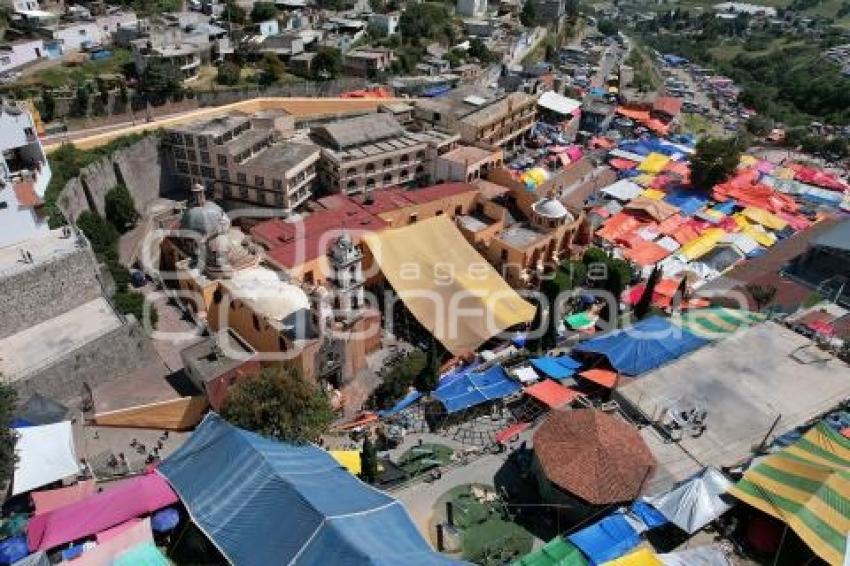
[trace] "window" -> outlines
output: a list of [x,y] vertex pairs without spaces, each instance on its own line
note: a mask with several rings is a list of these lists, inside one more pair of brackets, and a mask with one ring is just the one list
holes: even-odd
[[283,352],[287,351],[287,347],[285,339],[281,336],[278,337],[278,343],[279,349],[282,353]]
[[215,176],[215,170],[211,167],[206,166],[202,166],[200,169],[201,171],[201,175],[205,178],[209,179],[213,179]]
[[404,169],[399,172],[400,179],[406,179],[409,175],[409,171],[406,169]]
[[242,184],[246,184],[247,180],[246,174],[241,172],[237,173],[237,183]]
[[416,154],[417,159],[423,159],[425,156],[425,152],[420,150]]
[[283,189],[283,183],[281,179],[273,179],[272,186],[272,188],[276,191],[282,191]]
[[257,197],[258,202],[261,204],[267,204],[267,194],[264,192],[258,192]]
[[256,314],[255,313],[252,317],[253,326],[255,330],[255,331],[259,331],[260,327],[259,320]]
[[368,163],[370,164],[367,164],[365,169],[367,173],[370,173],[374,171],[375,169],[375,165],[372,163]]
[[463,214],[463,210],[461,205],[459,205],[455,207],[455,216],[459,216]]
[[411,160],[410,159],[409,155],[406,154],[401,156],[400,161],[402,163],[407,163]]
[[83,29],[79,29],[78,31],[78,35],[80,36],[84,36],[86,35],[86,31]]
[[199,166],[195,163],[191,163],[190,165],[190,169],[192,174],[197,176],[200,175],[200,171]]
[[229,171],[225,169],[220,169],[219,172],[219,179],[225,181],[230,181]]
[[347,188],[349,189],[353,189],[357,187],[357,182],[354,180],[350,180],[349,182],[348,180]]
[[415,213],[409,215],[409,223],[411,224],[416,223],[417,219],[417,214]]
[[25,135],[28,137],[33,137],[34,135],[33,129],[29,127],[25,127],[24,130]]
[[186,153],[184,149],[177,147],[176,146],[173,150],[173,154],[176,160],[177,159],[185,159],[186,157]]
[[275,195],[275,204],[278,206],[283,206],[284,204],[284,198],[282,194],[279,193]]
[[500,257],[501,261],[503,262],[507,261],[508,257],[508,252],[506,249],[502,249],[504,250],[501,250]]
[[215,304],[220,304],[223,298],[223,294],[221,290],[217,288],[214,292],[213,295],[213,300]]
[[197,141],[198,141],[198,146],[201,148],[206,148],[207,146],[207,139],[204,137],[199,137]]
[[260,176],[255,176],[255,185],[259,188],[264,188],[264,177]]
[[416,168],[416,173],[419,174],[423,173],[424,171],[424,166],[421,165]]
[[210,157],[210,153],[208,152],[202,151],[201,153],[200,151],[201,162],[205,164],[209,164],[211,159]]
[[227,157],[224,155],[218,155],[217,157],[217,161],[218,165],[222,167],[226,167],[228,163],[227,162]]
[[392,175],[388,173],[383,176],[383,182],[386,183],[391,183],[392,179]]
[[350,168],[346,170],[346,175],[349,176],[355,175],[357,172],[356,168]]
[[187,153],[187,157],[189,161],[197,161],[197,156],[196,151],[192,150],[188,150]]
[[388,158],[383,161],[383,167],[388,167],[392,165],[392,160]]

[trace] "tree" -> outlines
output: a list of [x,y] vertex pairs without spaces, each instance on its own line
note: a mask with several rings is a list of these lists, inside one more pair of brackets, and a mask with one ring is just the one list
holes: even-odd
[[660,280],[662,272],[656,264],[648,279],[643,292],[634,309],[634,314],[637,319],[640,320],[646,317],[652,305],[652,301],[656,285]]
[[541,346],[544,351],[549,351],[557,345],[557,322],[558,318],[557,305],[560,293],[560,287],[553,272],[549,276],[542,281],[540,289],[545,299],[548,306],[548,314],[545,321],[545,330],[541,339]]
[[454,33],[451,29],[451,19],[445,3],[424,2],[422,3],[409,3],[402,13],[399,22],[399,30],[404,40],[409,43],[415,43],[422,39],[432,39],[447,38]]
[[234,24],[244,24],[246,20],[246,11],[233,0],[226,0],[223,12],[221,17],[225,21]]
[[56,100],[51,90],[48,89],[43,91],[40,104],[39,105],[39,110],[41,117],[45,122],[49,122],[53,120],[55,116]]
[[182,77],[179,70],[177,69],[166,60],[155,58],[148,61],[141,75],[139,82],[139,90],[149,96],[157,100],[164,100],[170,95],[180,91],[182,88]]
[[80,84],[76,90],[71,109],[71,114],[75,116],[82,117],[87,116],[89,107],[90,93],[88,86],[84,84]]
[[286,442],[299,443],[315,442],[333,420],[333,413],[326,395],[314,384],[292,370],[271,367],[264,369],[257,375],[241,381],[232,388],[221,412],[222,417],[235,426]]
[[263,54],[263,58],[259,65],[261,70],[259,81],[261,85],[266,86],[270,85],[279,81],[285,75],[285,68],[279,57],[275,53],[267,52]]
[[526,0],[521,10],[519,18],[522,25],[527,27],[531,27],[535,25],[537,20],[536,11],[532,0]]
[[769,134],[773,126],[773,121],[768,118],[761,115],[754,115],[745,122],[745,127],[748,132],[757,137],[763,137]]
[[377,480],[378,474],[378,458],[376,448],[368,433],[364,439],[360,455],[361,465],[361,478],[367,483],[372,484]]
[[105,213],[107,218],[119,232],[124,233],[128,231],[138,220],[140,216],[135,207],[131,194],[125,185],[120,184],[105,194]]
[[16,390],[0,381],[0,487],[12,479],[17,459],[15,448],[17,437],[15,431],[11,427],[15,409],[17,405],[17,395]]
[[775,298],[778,289],[774,286],[770,285],[749,284],[745,287],[755,303],[757,311],[761,311],[765,307],[772,303]]
[[436,390],[439,384],[439,361],[436,354],[438,346],[435,339],[432,334],[430,346],[428,350],[425,365],[421,371],[419,372],[414,380],[414,387],[423,394],[427,395]]
[[736,169],[740,161],[741,149],[737,139],[728,139],[705,137],[698,142],[690,161],[691,169],[691,183],[695,188],[708,190],[729,178]]
[[259,1],[254,3],[250,16],[251,20],[256,23],[271,20],[277,18],[277,8],[273,2]]
[[611,20],[603,19],[598,22],[597,28],[600,33],[606,36],[612,36],[617,34],[618,30],[616,23]]
[[493,60],[493,55],[481,38],[475,37],[470,40],[470,46],[468,52],[470,56],[476,58],[482,63],[486,64]]
[[81,213],[77,219],[76,224],[89,241],[94,252],[100,256],[104,256],[114,254],[117,243],[120,236],[114,225],[104,220],[101,216],[94,212],[87,210]]
[[331,47],[320,47],[312,61],[312,72],[315,79],[333,79],[340,75],[342,65],[341,54],[339,50]]
[[233,86],[239,83],[241,76],[241,69],[237,64],[230,62],[224,62],[219,66],[217,71],[216,82],[222,85]]

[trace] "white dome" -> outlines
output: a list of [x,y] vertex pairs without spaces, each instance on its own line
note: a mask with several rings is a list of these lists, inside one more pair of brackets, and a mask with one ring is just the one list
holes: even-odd
[[532,205],[533,211],[540,216],[550,219],[557,219],[572,218],[572,216],[565,206],[559,201],[550,197],[547,197],[538,201]]
[[194,231],[205,237],[213,235],[226,233],[230,228],[230,220],[226,213],[219,206],[213,202],[208,201],[199,206],[193,206],[186,210],[181,219],[181,229]]
[[227,283],[234,297],[249,303],[257,313],[274,320],[282,320],[292,314],[305,309],[310,310],[310,302],[308,296],[300,287],[281,281],[276,273],[263,267],[257,267],[237,271]]

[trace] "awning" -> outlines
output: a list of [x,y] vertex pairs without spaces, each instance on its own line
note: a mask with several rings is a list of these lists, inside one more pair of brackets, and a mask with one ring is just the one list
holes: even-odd
[[667,164],[671,160],[668,156],[658,153],[652,152],[638,165],[638,170],[651,174],[658,174],[662,172]]
[[604,566],[665,566],[659,558],[657,554],[650,548],[642,547],[642,548],[614,560],[606,562]]
[[538,106],[562,115],[572,115],[574,111],[581,107],[581,102],[564,96],[552,91],[547,91],[541,95],[537,102]]
[[568,405],[581,395],[576,391],[560,384],[550,379],[545,379],[525,389],[525,393],[543,403],[554,410]]
[[660,495],[644,498],[644,500],[660,511],[669,521],[677,526],[688,534],[693,534],[698,531],[730,509],[732,505],[720,497],[732,487],[731,482],[718,471],[712,468],[706,468],[697,475],[683,482],[668,492]]
[[621,513],[615,513],[590,526],[568,536],[569,541],[579,548],[584,554],[590,558],[593,564],[599,565],[622,556],[640,544],[641,540],[636,531]]
[[695,239],[683,244],[676,254],[688,260],[698,259],[712,250],[725,236],[726,232],[719,228],[709,228],[702,233],[699,237]]
[[783,230],[789,223],[770,212],[761,208],[750,206],[742,210],[742,214],[749,219],[760,224],[766,228],[774,230]]
[[494,436],[494,441],[499,444],[505,444],[513,438],[529,428],[532,423],[522,422],[518,422],[507,427],[497,432]]
[[602,188],[600,192],[622,201],[629,201],[640,195],[643,189],[635,183],[626,179],[622,179],[612,184]]
[[77,475],[80,470],[79,462],[75,449],[71,421],[64,421],[59,423],[15,429],[19,436],[15,448],[19,459],[14,472],[12,488],[12,495],[21,494],[65,478]]
[[532,365],[536,369],[548,376],[555,379],[564,379],[572,376],[581,364],[568,356],[565,355],[561,356],[551,356],[532,358],[529,360]]
[[618,375],[615,371],[598,368],[583,371],[578,374],[581,377],[607,388],[612,389],[617,386],[618,379]]
[[491,401],[506,397],[520,391],[521,387],[518,383],[510,379],[501,366],[496,365],[482,372],[467,371],[441,380],[439,387],[433,392],[432,396],[441,402],[450,414]]

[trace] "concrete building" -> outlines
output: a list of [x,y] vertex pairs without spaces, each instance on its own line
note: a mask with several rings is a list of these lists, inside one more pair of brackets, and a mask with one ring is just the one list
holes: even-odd
[[39,39],[33,40],[22,40],[11,43],[0,45],[0,73],[14,70],[47,56],[43,40]]
[[409,185],[415,182],[426,182],[433,177],[433,165],[436,157],[452,150],[457,146],[459,135],[429,129],[417,132],[406,130],[388,113],[379,113],[334,122],[313,128],[311,137],[322,149],[319,177],[321,185],[329,191],[350,194],[372,191],[379,188],[397,185]]
[[439,182],[451,181],[472,183],[479,179],[485,178],[490,170],[503,165],[503,152],[499,150],[488,150],[472,146],[461,146],[449,152],[437,157],[435,164],[435,179]]
[[532,128],[536,114],[536,97],[521,92],[501,93],[468,85],[454,90],[441,97],[416,101],[414,115],[419,121],[450,131],[457,131],[464,142],[474,145],[480,144],[501,147],[510,146],[518,141]]
[[374,31],[386,36],[398,35],[398,27],[400,19],[400,12],[391,12],[393,13],[381,14],[371,14],[368,19],[368,27],[370,31]]
[[528,0],[533,2],[535,15],[539,22],[556,23],[560,24],[566,13],[566,4],[565,0]]
[[456,12],[458,16],[469,18],[479,18],[485,16],[488,8],[488,4],[487,0],[457,0],[456,5]]
[[134,64],[138,73],[142,73],[150,60],[154,59],[166,61],[179,70],[185,80],[196,79],[202,63],[220,60],[226,55],[233,52],[227,31],[223,28],[205,23],[192,23],[182,27],[172,26],[151,29],[142,36],[129,42],[132,51]]
[[233,115],[171,129],[166,136],[166,145],[176,173],[184,179],[187,186],[197,183],[202,184],[214,198],[264,206],[272,206],[291,211],[303,203],[312,195],[320,152],[319,148],[311,144],[282,141],[282,137],[291,134],[294,129],[293,118],[281,111],[267,110],[250,115]]
[[367,78],[376,78],[381,74],[388,70],[394,58],[393,50],[388,48],[379,48],[363,47],[347,51],[343,58],[343,71],[347,74]]
[[46,219],[41,213],[44,195],[51,176],[51,170],[40,141],[36,133],[36,128],[31,115],[19,107],[3,103],[0,107],[0,150],[2,154],[0,167],[0,246],[5,246],[31,237],[38,233],[48,231]]
[[247,342],[232,329],[228,328],[208,338],[183,349],[180,354],[186,375],[199,391],[205,392],[212,409],[218,411],[227,399],[229,389],[243,379],[256,375],[261,371],[261,364],[253,358],[255,351]]

